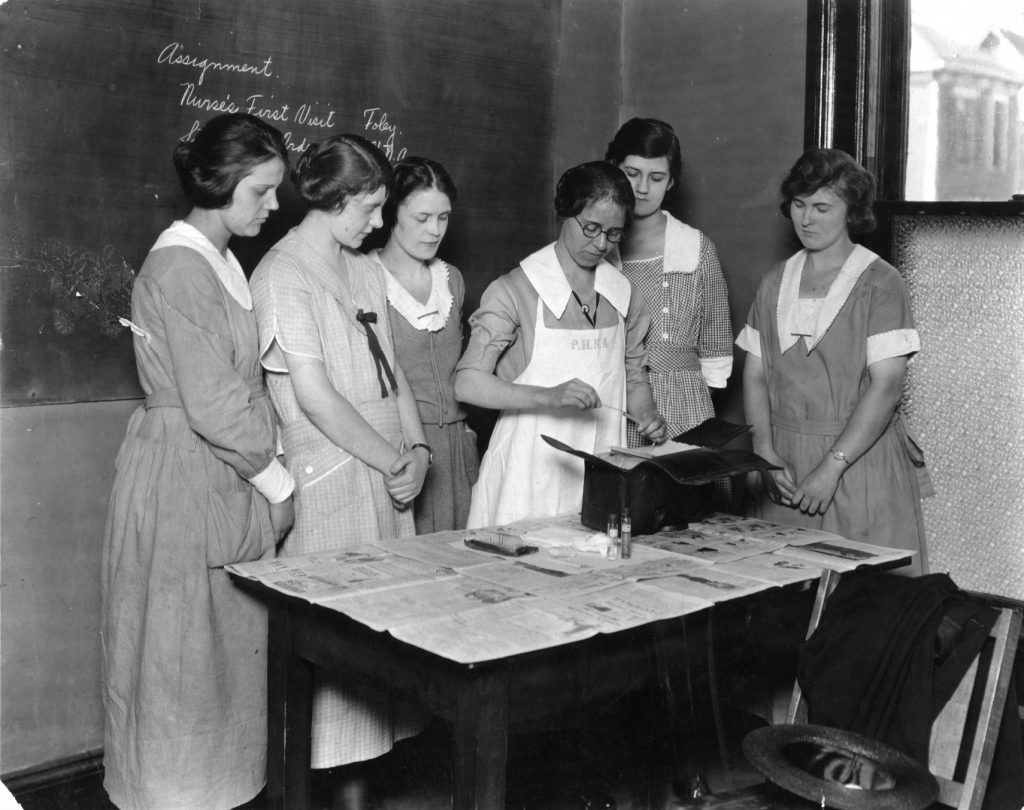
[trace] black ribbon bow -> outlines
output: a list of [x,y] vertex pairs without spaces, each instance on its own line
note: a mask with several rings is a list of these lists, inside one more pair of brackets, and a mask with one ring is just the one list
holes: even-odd
[[[377,315],[373,312],[365,312],[360,308],[356,315],[356,320],[364,325],[370,352],[375,362],[379,382],[381,386],[382,398],[388,398],[389,391],[397,391],[397,383],[395,377],[371,324],[376,323]],[[387,378],[387,383],[385,383],[385,374]]]

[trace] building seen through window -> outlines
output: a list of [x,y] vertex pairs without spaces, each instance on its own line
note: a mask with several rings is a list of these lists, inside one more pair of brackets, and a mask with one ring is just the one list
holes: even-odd
[[1019,0],[911,0],[911,42],[908,96],[909,117],[905,199],[920,201],[999,201],[1024,193],[1024,4]]

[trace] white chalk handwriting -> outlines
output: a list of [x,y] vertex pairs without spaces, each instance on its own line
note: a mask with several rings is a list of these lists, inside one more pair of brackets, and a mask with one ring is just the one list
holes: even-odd
[[273,77],[271,67],[273,56],[267,57],[262,64],[252,65],[247,63],[225,62],[192,56],[182,52],[182,44],[178,42],[171,42],[162,49],[157,59],[157,64],[180,65],[195,68],[200,71],[196,84],[201,86],[208,70],[248,74],[256,76]]
[[[220,71],[269,78],[278,78],[272,69],[273,57],[267,57],[262,63],[252,64],[197,57],[185,53],[181,42],[171,42],[162,49],[157,58],[157,64],[191,67],[199,71],[196,80],[180,83],[179,108],[208,113],[247,113],[277,125],[290,125],[319,130],[334,130],[338,125],[335,110],[331,104],[304,101],[296,106],[278,101],[273,94],[256,93],[235,97],[231,93],[206,95],[202,86],[208,71]],[[386,109],[379,107],[367,107],[363,110],[364,130],[368,139],[383,152],[389,160],[400,160],[406,156],[408,150],[397,143],[402,130],[389,120]],[[287,148],[294,153],[304,152],[315,139],[287,130],[284,135]],[[179,140],[191,141],[201,128],[200,121],[191,122],[190,131]]]
[[368,134],[369,140],[384,153],[389,160],[401,160],[407,155],[407,148],[397,148],[397,137],[401,131],[396,125],[389,122],[387,112],[379,107],[363,109],[364,129]]

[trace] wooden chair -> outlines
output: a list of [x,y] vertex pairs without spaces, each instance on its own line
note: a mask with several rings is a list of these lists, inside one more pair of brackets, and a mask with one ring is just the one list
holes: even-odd
[[[991,657],[986,648],[977,656],[954,694],[933,723],[930,740],[928,768],[940,784],[939,802],[959,810],[976,810],[981,807],[993,758],[1000,723],[1002,719],[1013,667],[1014,657],[1021,629],[1021,615],[1016,609],[1003,608],[990,636]],[[982,689],[977,719],[972,728],[968,728],[969,714],[968,710],[972,695],[976,689]],[[963,777],[955,778],[957,762],[965,745],[971,746],[966,769]]]
[[[1021,631],[1022,617],[1018,610],[1004,607],[990,633],[990,638],[963,677],[956,691],[933,722],[930,738],[928,768],[940,785],[939,803],[961,810],[979,810],[983,801],[1012,674],[1014,658]],[[763,785],[722,795],[721,801],[705,804],[705,809],[753,810],[766,807]],[[838,576],[826,570],[810,620],[808,638],[818,626],[826,600],[838,583]],[[785,723],[806,723],[808,710],[799,685],[795,683]],[[966,763],[957,774],[957,765],[966,755]],[[970,713],[971,701],[978,710]]]

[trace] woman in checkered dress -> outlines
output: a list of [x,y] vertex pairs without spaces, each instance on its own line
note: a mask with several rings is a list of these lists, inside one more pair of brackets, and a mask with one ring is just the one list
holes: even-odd
[[[624,124],[609,144],[605,159],[624,170],[633,188],[637,203],[618,253],[609,257],[642,292],[652,319],[646,342],[650,365],[650,380],[658,410],[668,423],[671,438],[714,416],[709,388],[724,388],[732,368],[732,332],[726,287],[714,244],[705,234],[681,222],[661,208],[667,194],[679,185],[682,165],[679,141],[670,125],[657,120],[634,118]],[[627,434],[630,447],[650,443],[629,424]]]
[[[397,363],[387,313],[386,286],[380,267],[357,250],[366,235],[383,224],[381,214],[393,176],[384,156],[362,137],[341,134],[307,149],[293,173],[294,186],[310,208],[302,222],[271,249],[253,274],[251,283],[259,330],[261,357],[274,405],[281,420],[286,463],[296,479],[295,524],[280,553],[295,554],[354,547],[373,540],[414,535],[412,503],[421,490],[430,458],[414,397]],[[333,770],[328,779],[335,807],[364,807],[368,798],[361,763],[387,752],[396,740],[419,733],[422,719],[385,693],[367,697],[336,676],[315,676],[311,767]]]

